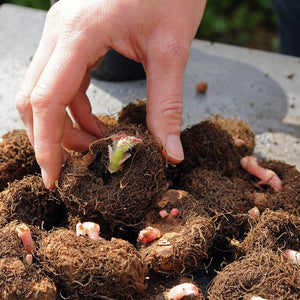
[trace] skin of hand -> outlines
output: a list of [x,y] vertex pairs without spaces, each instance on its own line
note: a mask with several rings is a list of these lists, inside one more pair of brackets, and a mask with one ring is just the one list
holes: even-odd
[[[105,129],[98,119],[91,113],[91,106],[86,94],[90,81],[90,70],[97,66],[108,50],[112,48],[127,57],[143,64],[147,77],[147,125],[152,135],[158,138],[163,147],[163,154],[171,163],[179,163],[184,157],[180,137],[182,118],[182,84],[191,44],[200,23],[206,3],[206,0],[146,0],[60,0],[51,7],[47,15],[41,40],[18,93],[16,99],[16,106],[35,151],[37,161],[40,166],[46,188],[52,188],[60,173],[61,167],[68,155],[64,148],[80,151],[85,150],[91,142],[102,136]],[[72,116],[78,127],[74,127],[68,111]]]

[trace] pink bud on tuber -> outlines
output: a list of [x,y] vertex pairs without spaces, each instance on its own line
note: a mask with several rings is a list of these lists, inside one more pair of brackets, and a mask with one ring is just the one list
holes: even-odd
[[235,144],[238,148],[239,147],[245,144],[245,141],[244,140],[237,137],[232,137],[234,142],[234,146]]
[[26,264],[31,265],[32,264],[33,258],[32,254],[28,254],[25,256],[25,260]]
[[276,192],[280,192],[283,190],[282,183],[278,176],[272,170],[266,169],[258,165],[256,157],[252,156],[246,156],[242,158],[240,162],[242,167],[251,174],[257,176],[261,181],[257,182],[261,185],[267,184],[271,186]]
[[254,207],[248,211],[249,215],[255,219],[257,221],[259,220],[260,216],[260,212],[258,208],[256,207]]
[[87,222],[81,223],[79,222],[76,226],[76,235],[79,236],[81,235],[86,236],[92,239],[98,240],[102,238],[99,237],[100,228],[101,227],[97,224],[93,222]]
[[253,296],[249,299],[252,300],[268,300],[259,296]]
[[178,216],[179,212],[180,211],[176,208],[173,208],[170,213],[173,218],[174,216],[174,218]]
[[287,259],[293,263],[293,264],[300,265],[300,252],[294,251],[296,250],[287,249],[283,251],[283,255],[287,257]]
[[27,251],[28,254],[33,254],[35,250],[34,242],[32,238],[31,233],[29,227],[25,224],[23,223],[17,226],[16,226],[15,230],[17,233],[19,238],[21,239],[26,251]]
[[166,210],[161,210],[159,213],[160,217],[162,218],[166,218],[169,214]]
[[138,237],[138,241],[145,243],[148,243],[160,238],[161,237],[161,233],[159,229],[157,228],[150,227],[146,227],[146,228],[140,231]]
[[170,290],[167,294],[168,300],[177,300],[181,299],[186,296],[192,296],[190,295],[196,296],[199,294],[199,290],[196,285],[195,285],[191,283],[182,283],[184,284],[180,284],[170,289]]

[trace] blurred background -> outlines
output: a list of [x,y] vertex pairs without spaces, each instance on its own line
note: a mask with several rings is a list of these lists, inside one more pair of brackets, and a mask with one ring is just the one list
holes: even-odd
[[[200,27],[195,38],[216,42],[251,48],[259,49],[269,51],[277,51],[278,41],[276,23],[276,18],[270,0],[208,0],[204,16]],[[0,3],[8,3],[46,10],[50,8],[50,1],[46,0],[8,0],[6,1],[0,0]]]

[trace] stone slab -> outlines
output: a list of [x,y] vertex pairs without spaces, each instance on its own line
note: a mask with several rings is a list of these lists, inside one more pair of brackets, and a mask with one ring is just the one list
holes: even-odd
[[[183,86],[183,129],[215,114],[227,117],[233,116],[238,119],[243,119],[251,126],[256,134],[256,144],[255,153],[259,156],[269,159],[278,159],[294,165],[300,170],[300,58],[262,51],[196,40],[192,44]],[[0,10],[0,136],[10,130],[23,127],[14,105],[14,99],[40,39],[45,19],[46,12],[7,4],[2,4]],[[146,94],[146,80],[117,83],[100,81],[93,79],[88,91],[94,114],[116,114],[123,106],[137,98],[144,98]],[[209,90],[204,94],[196,93],[195,87],[198,81],[207,81]]]

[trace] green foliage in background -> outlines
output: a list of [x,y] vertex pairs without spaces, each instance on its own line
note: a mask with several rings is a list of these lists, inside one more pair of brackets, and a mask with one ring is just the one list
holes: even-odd
[[[257,48],[267,50],[275,50],[277,44],[276,25],[276,21],[270,0],[207,0],[206,9],[201,24],[197,33],[196,38],[241,46]],[[4,2],[48,10],[50,6],[50,0],[8,0]]]
[[242,46],[253,46],[259,48],[269,48],[270,51],[276,44],[276,20],[270,0],[207,0],[207,4],[201,24],[197,33],[197,38],[213,41],[227,43]]
[[3,2],[5,2],[28,7],[35,8],[39,9],[48,10],[50,6],[50,1],[46,0],[10,0],[6,1]]

